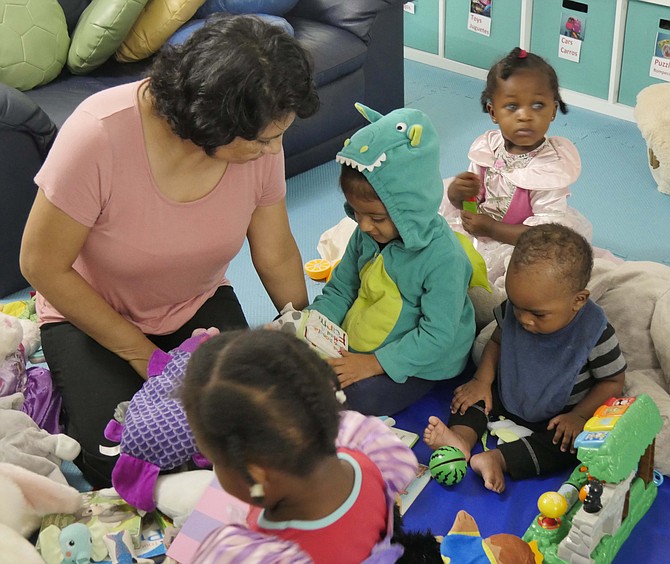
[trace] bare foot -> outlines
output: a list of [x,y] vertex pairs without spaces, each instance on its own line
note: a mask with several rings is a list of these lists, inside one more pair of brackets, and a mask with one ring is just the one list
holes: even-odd
[[497,493],[502,493],[505,488],[505,483],[504,472],[506,467],[504,459],[501,452],[496,448],[491,450],[476,454],[470,459],[470,465],[473,470],[482,477],[486,488]]
[[461,450],[465,457],[466,463],[470,458],[470,448],[464,439],[458,434],[453,431],[436,416],[429,416],[428,424],[424,431],[423,440],[431,449],[435,450],[443,446],[452,446]]

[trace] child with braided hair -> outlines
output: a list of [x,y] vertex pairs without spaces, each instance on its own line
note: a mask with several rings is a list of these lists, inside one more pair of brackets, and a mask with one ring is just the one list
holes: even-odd
[[417,464],[414,454],[377,418],[342,410],[335,393],[340,387],[334,371],[303,342],[284,332],[260,329],[224,333],[203,343],[191,357],[180,396],[199,448],[214,464],[215,473],[225,491],[249,505],[250,510],[243,522],[227,524],[211,533],[199,548],[194,561],[201,563],[244,561],[275,562],[360,563],[375,553],[376,562],[395,562],[404,550],[393,542],[393,508],[396,497],[415,475]]
[[581,163],[578,151],[571,141],[562,137],[546,137],[547,132],[559,109],[565,115],[568,108],[560,96],[557,72],[541,57],[517,47],[490,68],[481,98],[482,109],[500,129],[489,130],[474,141],[468,153],[470,165],[467,171],[445,180],[445,192],[440,212],[454,229],[476,238],[476,248],[486,260],[490,283],[503,290],[506,264],[520,235],[531,226],[546,223],[560,223],[572,228],[591,241],[591,224],[583,215],[567,205],[571,185],[580,175]]

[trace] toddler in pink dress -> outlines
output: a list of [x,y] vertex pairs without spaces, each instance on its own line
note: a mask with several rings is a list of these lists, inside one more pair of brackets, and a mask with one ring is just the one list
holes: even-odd
[[487,131],[473,142],[468,154],[470,165],[467,171],[445,180],[445,192],[440,212],[455,230],[468,234],[474,238],[476,247],[485,259],[491,284],[503,291],[506,267],[517,239],[529,226],[547,223],[559,223],[569,226],[591,241],[591,223],[576,210],[568,206],[569,186],[578,178],[581,171],[581,161],[576,147],[566,138],[545,136],[558,110],[566,114],[567,108],[560,95],[556,72],[543,58],[515,47],[512,52],[494,65],[488,73],[486,87],[482,93],[482,105],[500,129]]

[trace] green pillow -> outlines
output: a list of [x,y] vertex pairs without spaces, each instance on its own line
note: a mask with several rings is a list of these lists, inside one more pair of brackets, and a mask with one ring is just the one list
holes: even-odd
[[117,49],[123,41],[148,0],[93,0],[81,15],[74,31],[67,59],[68,69],[74,74],[86,74],[103,64]]
[[19,90],[27,90],[49,82],[58,76],[66,61],[69,39],[65,17],[62,9],[57,0],[12,0],[12,2],[0,2],[0,81]]

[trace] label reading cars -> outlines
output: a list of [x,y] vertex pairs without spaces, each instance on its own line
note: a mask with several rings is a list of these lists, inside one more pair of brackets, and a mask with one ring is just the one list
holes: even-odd
[[581,14],[578,15],[572,12],[566,12],[561,15],[561,23],[558,47],[558,57],[574,62],[579,63],[580,59],[582,44],[584,40],[586,18]]

